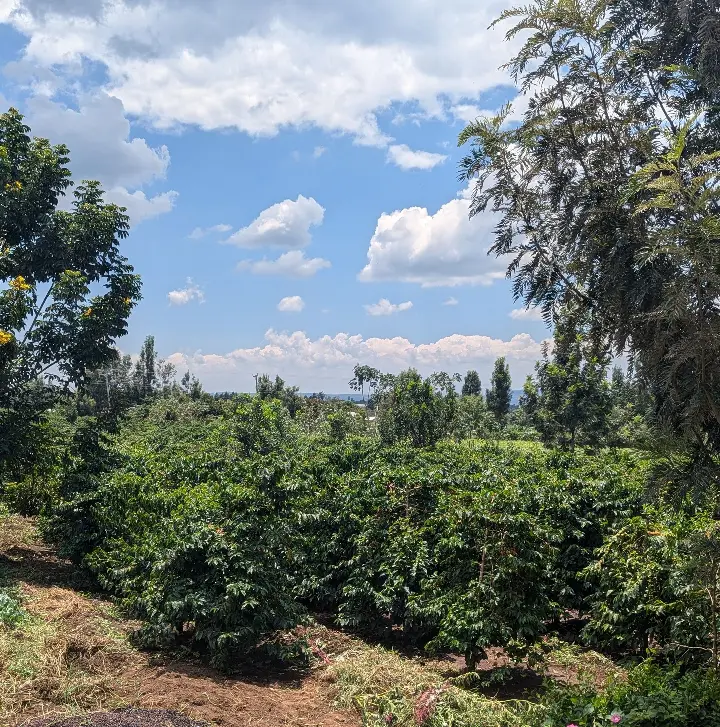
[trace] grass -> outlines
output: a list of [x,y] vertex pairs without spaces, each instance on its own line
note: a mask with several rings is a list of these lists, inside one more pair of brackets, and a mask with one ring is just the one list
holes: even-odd
[[441,665],[424,664],[380,647],[360,646],[343,653],[330,668],[328,675],[338,705],[345,708],[353,707],[359,711],[366,727],[415,727],[420,724],[430,727],[520,727],[542,720],[543,708],[537,704],[519,699],[505,701],[486,697],[463,686],[468,680],[464,675],[444,679],[439,669]]
[[33,524],[27,519],[0,513],[0,556],[5,556],[5,566],[0,560],[0,726],[18,724],[29,717],[54,712],[73,714],[120,705],[115,697],[119,672],[135,659],[135,651],[128,645],[125,635],[114,626],[109,605],[91,599],[68,588],[50,584],[37,585],[23,578],[33,575],[32,565],[26,569],[18,565],[16,553],[38,547],[40,557],[51,557],[41,549]]

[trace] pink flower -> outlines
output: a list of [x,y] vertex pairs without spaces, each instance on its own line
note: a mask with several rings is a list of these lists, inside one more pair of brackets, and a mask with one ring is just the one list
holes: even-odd
[[567,727],[577,727],[579,726],[573,723],[570,724],[568,724]]
[[612,724],[619,724],[622,720],[622,716],[619,714],[615,713],[610,716],[610,720]]

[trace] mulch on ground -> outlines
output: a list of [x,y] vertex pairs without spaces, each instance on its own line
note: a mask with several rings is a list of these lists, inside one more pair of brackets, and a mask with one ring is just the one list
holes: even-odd
[[45,718],[26,723],[25,727],[209,727],[207,723],[195,721],[180,713],[166,710],[123,709],[110,712],[101,712],[72,717],[52,718]]

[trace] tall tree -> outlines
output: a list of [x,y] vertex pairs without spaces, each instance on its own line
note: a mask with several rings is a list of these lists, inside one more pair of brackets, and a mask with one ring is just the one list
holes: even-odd
[[510,409],[512,397],[512,382],[508,365],[504,357],[499,357],[495,363],[491,379],[491,387],[486,392],[486,399],[488,410],[494,415],[496,420],[500,423],[504,421]]
[[543,351],[543,359],[536,364],[536,380],[529,377],[525,384],[521,405],[546,444],[556,444],[572,450],[577,443],[596,445],[603,441],[608,429],[608,418],[613,404],[610,385],[607,379],[607,359],[597,352],[593,340],[571,316],[560,318],[554,333],[554,343],[551,356],[546,345]]
[[137,388],[140,398],[146,398],[154,391],[157,379],[156,366],[156,361],[158,357],[155,347],[155,343],[154,336],[146,336],[135,367],[134,376]]
[[628,350],[648,388],[652,390],[662,421],[674,431],[710,453],[720,451],[720,179],[717,93],[718,21],[715,3],[705,0],[693,3],[666,0],[536,0],[523,8],[506,11],[500,19],[517,21],[507,35],[528,37],[508,67],[530,100],[521,124],[510,127],[507,108],[494,118],[475,121],[460,135],[460,142],[473,144],[461,167],[468,180],[477,179],[472,198],[471,215],[490,209],[499,214],[492,254],[511,256],[515,295],[529,305],[539,305],[549,319],[556,309],[571,304],[592,316],[597,337],[616,354]]
[[353,371],[353,378],[348,384],[353,391],[360,391],[364,402],[365,400],[365,384],[369,385],[373,387],[377,384],[381,373],[376,369],[366,365],[356,364]]
[[462,396],[482,396],[482,387],[479,375],[476,370],[469,370],[465,376],[462,389]]
[[0,291],[0,469],[21,458],[34,424],[62,390],[82,384],[89,369],[104,365],[114,357],[114,341],[126,333],[128,315],[140,297],[140,280],[120,251],[120,241],[128,235],[129,221],[122,208],[103,202],[103,194],[97,182],[85,182],[75,190],[70,211],[58,210],[59,199],[71,186],[68,151],[64,145],[51,146],[46,139],[32,139],[20,113],[13,109],[0,116],[0,283],[5,288]]

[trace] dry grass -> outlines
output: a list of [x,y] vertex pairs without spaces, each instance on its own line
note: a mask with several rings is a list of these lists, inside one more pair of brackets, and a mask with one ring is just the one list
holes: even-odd
[[[86,597],[68,588],[51,585],[36,585],[37,564],[52,565],[53,554],[41,544],[32,521],[25,518],[0,514],[0,583],[20,600],[24,616],[14,627],[0,625],[0,724],[4,727],[19,724],[30,717],[51,713],[71,714],[121,705],[115,697],[118,674],[139,657],[128,644],[122,629],[115,626],[108,604]],[[58,561],[59,570],[66,566]]]
[[32,520],[21,516],[6,514],[0,511],[0,554],[6,553],[16,548],[20,548],[35,545],[38,541],[37,533]]
[[29,594],[25,606],[29,616],[16,629],[0,629],[0,725],[14,725],[28,717],[58,711],[69,714],[120,706],[115,696],[118,686],[117,677],[137,656],[123,639],[113,634],[106,623],[94,613],[87,600],[67,589],[51,588]]
[[416,660],[408,659],[380,647],[361,646],[349,650],[340,656],[327,673],[337,702],[342,707],[354,707],[360,711],[364,724],[373,727],[392,725],[396,727],[407,727],[423,724],[427,727],[526,727],[531,721],[541,719],[542,707],[523,700],[504,701],[487,697],[459,686],[464,678],[444,679],[431,663],[423,665]]

